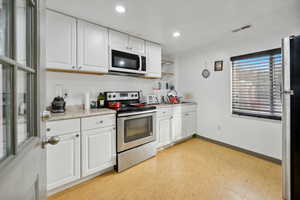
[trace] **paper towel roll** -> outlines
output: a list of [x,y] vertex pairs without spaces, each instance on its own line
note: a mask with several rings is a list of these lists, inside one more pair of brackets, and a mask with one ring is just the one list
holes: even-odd
[[91,110],[90,109],[90,95],[88,91],[87,93],[85,93],[84,110],[85,109],[87,111]]

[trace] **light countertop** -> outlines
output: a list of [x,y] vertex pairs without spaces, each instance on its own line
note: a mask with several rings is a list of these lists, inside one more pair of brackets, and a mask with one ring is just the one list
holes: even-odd
[[156,106],[158,108],[171,107],[186,106],[197,105],[197,103],[191,102],[187,103],[183,103],[177,104],[163,104],[153,105]]
[[112,114],[116,114],[116,111],[114,110],[105,108],[101,109],[91,109],[88,111],[86,111],[82,109],[69,109],[67,108],[65,113],[51,113],[51,116],[45,121],[53,121],[70,119],[81,118],[95,116]]

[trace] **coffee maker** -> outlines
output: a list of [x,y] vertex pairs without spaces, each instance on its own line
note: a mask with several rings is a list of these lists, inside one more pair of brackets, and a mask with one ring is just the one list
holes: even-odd
[[64,113],[65,111],[66,102],[65,101],[63,97],[58,96],[56,97],[55,97],[51,104],[51,112],[54,113]]

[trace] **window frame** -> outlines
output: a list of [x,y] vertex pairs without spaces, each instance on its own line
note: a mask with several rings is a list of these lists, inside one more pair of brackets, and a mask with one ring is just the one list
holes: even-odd
[[[0,169],[5,167],[33,147],[40,138],[39,129],[39,123],[35,120],[39,118],[39,109],[37,103],[39,102],[38,97],[38,53],[38,42],[37,38],[38,32],[38,15],[39,17],[38,8],[38,0],[26,0],[26,4],[31,8],[31,17],[30,24],[28,24],[27,17],[27,9],[26,11],[26,60],[30,59],[30,65],[19,63],[17,60],[17,32],[16,34],[17,19],[16,15],[17,11],[16,0],[11,0],[11,5],[10,9],[11,15],[11,21],[8,26],[10,33],[8,38],[9,48],[9,55],[0,55],[0,64],[12,68],[12,118],[11,116],[12,123],[10,140],[11,151],[4,157],[0,159]],[[29,78],[26,77],[26,81],[31,84],[27,86],[31,88],[27,90],[30,99],[30,103],[29,108],[31,115],[27,122],[31,133],[27,139],[18,145],[18,107],[17,103],[18,95],[18,74],[17,76],[18,71],[22,71],[29,75]],[[30,43],[30,54],[28,51],[28,38]],[[31,34],[27,34],[28,29]]]
[[[273,49],[252,53],[236,56],[231,57],[230,60],[230,65],[231,63],[230,70],[230,107],[231,115],[239,117],[245,117],[249,118],[265,120],[280,121],[282,120],[282,112],[280,117],[275,116],[263,115],[259,114],[251,113],[234,112],[233,105],[233,62],[237,60],[244,59],[249,59],[257,57],[274,55],[278,54],[282,54],[282,49],[280,48],[275,48]],[[280,86],[281,84],[280,91],[281,93],[282,87],[282,80],[280,80]],[[274,97],[272,95],[271,100],[272,101],[274,101]],[[273,90],[273,84],[271,84],[272,92]],[[270,81],[274,81],[273,77]],[[273,76],[273,72],[272,75],[269,76]]]

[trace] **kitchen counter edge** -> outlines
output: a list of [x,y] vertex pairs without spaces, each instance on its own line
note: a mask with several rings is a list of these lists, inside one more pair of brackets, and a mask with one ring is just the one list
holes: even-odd
[[66,120],[70,119],[83,118],[97,116],[105,115],[116,114],[116,111],[111,109],[104,108],[102,109],[92,109],[89,111],[82,110],[70,111],[67,110],[65,113],[58,114],[54,113],[51,113],[51,117],[49,117],[48,119],[44,119],[42,120],[48,122],[53,121]]

